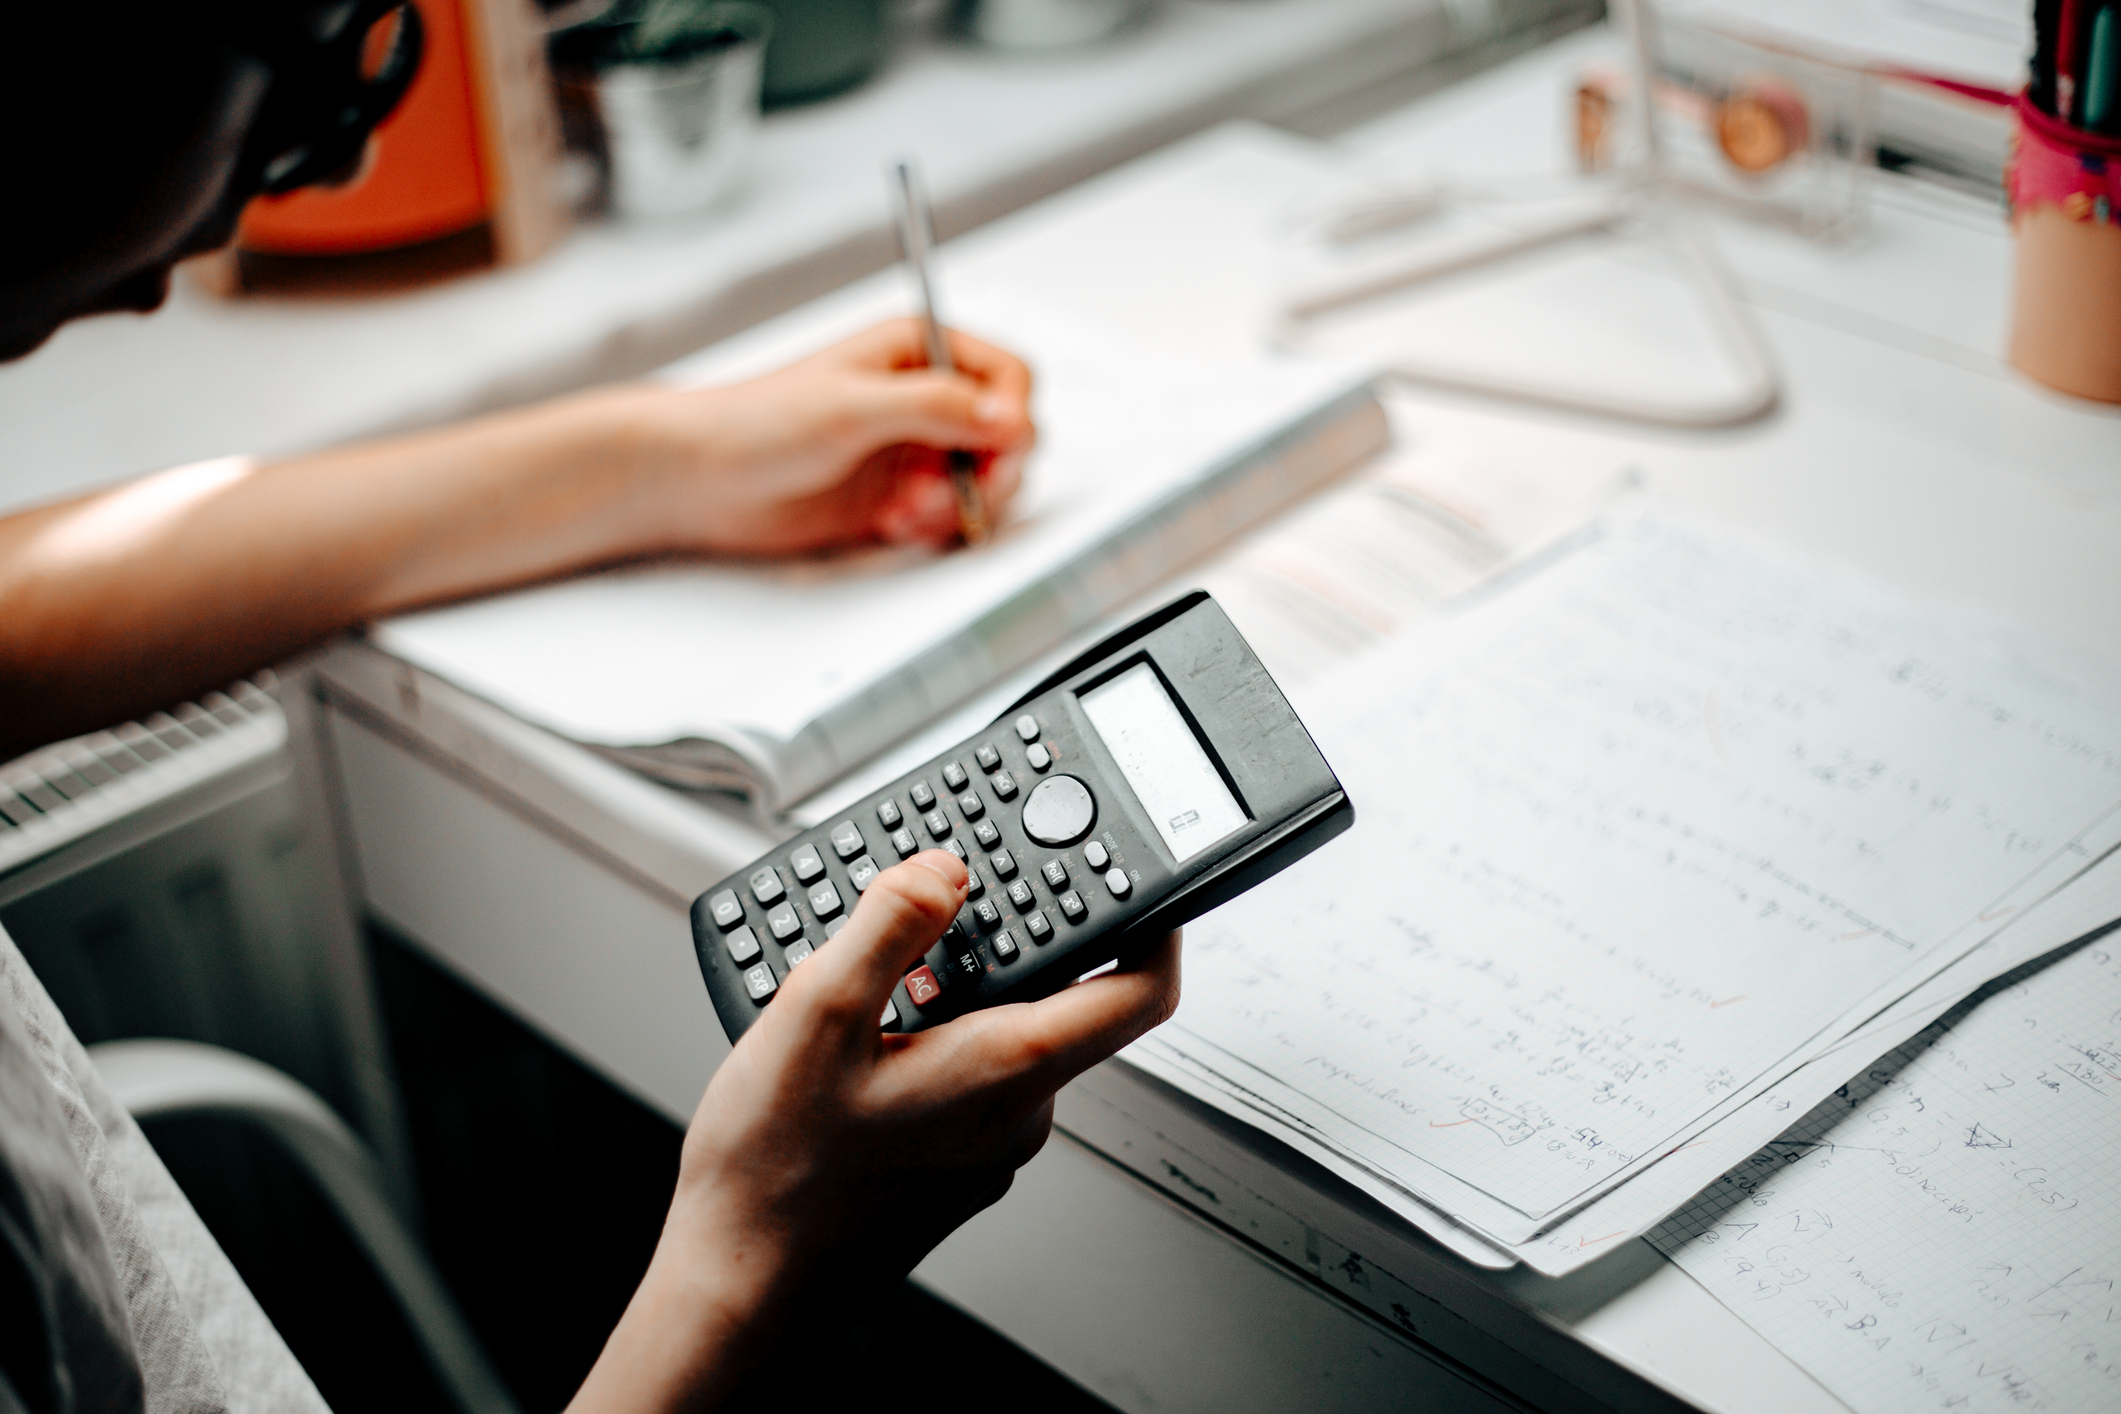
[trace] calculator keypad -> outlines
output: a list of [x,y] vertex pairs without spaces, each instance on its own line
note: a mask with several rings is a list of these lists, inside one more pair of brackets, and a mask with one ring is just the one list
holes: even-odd
[[1104,897],[1114,922],[1138,887],[1113,855],[1126,847],[1106,832],[1070,848],[1049,830],[1033,833],[1026,806],[1063,788],[1084,789],[1072,775],[1049,774],[1055,749],[1074,750],[1063,727],[1057,749],[1034,716],[1027,713],[1007,724],[1001,738],[964,746],[962,758],[933,763],[926,778],[901,781],[890,794],[864,805],[884,834],[865,835],[859,812],[792,843],[734,887],[722,887],[705,900],[704,917],[712,920],[753,1004],[767,1005],[792,969],[847,925],[851,907],[889,865],[928,848],[946,848],[969,866],[963,910],[935,947],[907,973],[879,1022],[886,1029],[924,1025],[952,1015],[980,994],[990,973],[1003,985],[1003,971],[1054,941],[1059,924],[1082,925],[1090,921],[1089,895]]

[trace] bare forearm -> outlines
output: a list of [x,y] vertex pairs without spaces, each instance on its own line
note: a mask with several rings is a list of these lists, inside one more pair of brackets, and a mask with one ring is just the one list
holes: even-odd
[[263,466],[227,462],[187,468],[0,521],[0,760],[37,743],[124,719],[222,684],[368,619],[414,606],[556,574],[654,546],[653,515],[628,484],[637,477],[628,425],[637,390],[612,390],[451,428]]

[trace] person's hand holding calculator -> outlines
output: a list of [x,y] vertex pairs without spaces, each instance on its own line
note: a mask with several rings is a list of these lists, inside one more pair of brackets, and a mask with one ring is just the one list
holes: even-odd
[[966,898],[967,869],[952,853],[930,849],[878,874],[835,939],[791,976],[716,1072],[687,1133],[676,1195],[651,1268],[572,1407],[577,1410],[711,1405],[768,1352],[769,1329],[800,1330],[803,1293],[820,1293],[819,1315],[862,1299],[905,1273],[956,1226],[1003,1195],[1014,1173],[1046,1142],[1058,1088],[1169,1017],[1179,996],[1179,936],[1170,932],[1119,967],[1035,1002],[991,1007],[917,1034],[884,1034],[876,1023],[903,974],[949,927]]

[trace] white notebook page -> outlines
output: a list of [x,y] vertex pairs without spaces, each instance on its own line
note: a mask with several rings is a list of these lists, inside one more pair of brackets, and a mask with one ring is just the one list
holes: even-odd
[[[778,562],[718,560],[618,570],[399,618],[376,630],[382,646],[524,717],[580,741],[612,746],[647,745],[747,728],[784,742],[819,714],[1129,523],[1154,504],[1356,383],[1347,369],[1286,365],[1202,370],[1138,354],[1049,307],[967,281],[953,304],[953,321],[1022,355],[1033,366],[1039,438],[1019,497],[987,545],[949,553],[893,547]],[[729,355],[687,369],[735,378],[763,370],[903,310],[898,285],[866,282],[849,298],[834,298],[733,341]]]
[[1822,1104],[1652,1236],[1653,1243],[1860,1414],[1916,1409],[2084,1411],[2121,1408],[2121,1022],[2121,953],[2110,934],[1918,1037]]

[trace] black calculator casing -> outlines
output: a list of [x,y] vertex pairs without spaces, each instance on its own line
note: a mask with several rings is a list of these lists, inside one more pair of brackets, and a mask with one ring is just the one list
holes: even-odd
[[[924,994],[934,991],[914,973],[924,964],[944,991],[917,1005],[905,979],[894,990],[884,1029],[914,1032],[983,1006],[1037,999],[1217,906],[1290,865],[1354,823],[1352,803],[1285,697],[1222,610],[1205,591],[1195,591],[1128,625],[1049,676],[982,733],[777,847],[700,895],[690,912],[697,956],[713,1003],[732,1043],[764,1012],[787,974],[789,949],[822,948],[859,901],[850,867],[867,858],[880,870],[902,861],[878,808],[892,800],[918,851],[961,840],[978,885],[941,941],[907,974]],[[1080,704],[1081,696],[1146,660],[1247,817],[1242,826],[1181,864],[1167,848]],[[1088,787],[1096,812],[1087,833],[1063,846],[1039,845],[1027,834],[1022,809],[1039,783],[1066,774]],[[911,794],[916,781],[928,784],[951,832],[934,838]],[[1094,841],[1127,876],[1128,893],[1119,898],[1085,854]],[[1014,724],[1029,713],[1051,764],[1040,771]],[[757,898],[749,882],[770,867],[782,886],[771,907]],[[830,883],[840,906],[827,918],[811,906],[810,889]],[[832,839],[850,824],[860,833],[861,853],[842,858]],[[741,922],[716,919],[714,901],[727,890],[743,907]],[[774,991],[756,998],[744,975],[763,964],[772,972]],[[1059,896],[1072,888],[1084,908],[1081,922],[1067,920]],[[1033,901],[1020,907],[1010,898],[1010,883],[1029,882]],[[980,814],[969,820],[957,801],[968,790],[979,795]],[[1043,871],[1056,859],[1068,876],[1065,888],[1051,886]],[[975,839],[981,822],[991,822],[1001,837],[991,849]],[[1013,859],[1011,878],[998,877],[992,857],[1005,848]],[[955,762],[967,779],[963,790],[947,788],[944,770]],[[1050,931],[1039,941],[1026,924],[1032,913],[1043,913]],[[1017,787],[1009,799],[997,798],[996,778],[1006,771]],[[999,921],[983,924],[976,904],[991,899]],[[1000,755],[995,768],[981,768],[982,747]],[[776,910],[784,936],[777,937],[768,915]],[[798,878],[796,862],[823,875]]]

